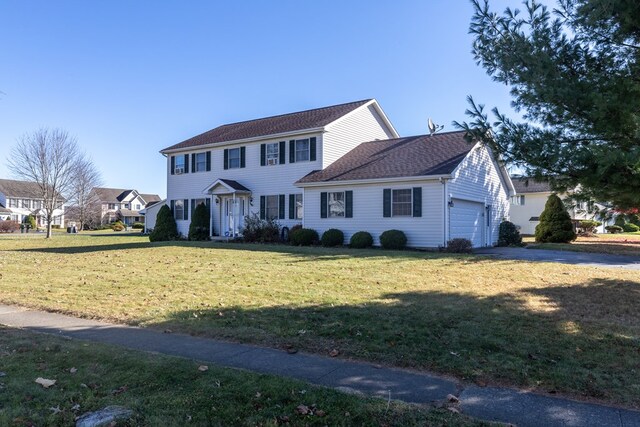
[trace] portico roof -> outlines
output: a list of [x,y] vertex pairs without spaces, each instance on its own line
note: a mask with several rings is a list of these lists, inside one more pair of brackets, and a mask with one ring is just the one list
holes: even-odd
[[247,194],[251,193],[251,190],[234,180],[224,179],[218,179],[204,189],[204,193],[211,194]]

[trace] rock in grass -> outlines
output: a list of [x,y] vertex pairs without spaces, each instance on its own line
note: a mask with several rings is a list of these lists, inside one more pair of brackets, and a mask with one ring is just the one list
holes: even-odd
[[97,411],[85,413],[78,418],[76,422],[76,427],[99,427],[108,425],[114,421],[127,419],[132,417],[134,413],[133,411],[127,408],[119,406],[109,406]]

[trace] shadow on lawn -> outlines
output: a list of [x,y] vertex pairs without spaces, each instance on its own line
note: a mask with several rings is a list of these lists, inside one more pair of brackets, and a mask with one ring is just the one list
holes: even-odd
[[432,370],[483,383],[494,382],[592,397],[629,405],[640,406],[640,392],[635,385],[640,383],[640,370],[636,369],[640,344],[640,281],[614,281],[602,277],[580,285],[525,289],[522,294],[501,294],[485,297],[477,297],[464,292],[388,293],[375,300],[357,305],[313,305],[302,307],[279,306],[247,309],[239,306],[175,312],[167,322],[157,323],[153,327],[280,348],[289,346],[326,355],[335,348],[345,357],[385,363],[396,366]]

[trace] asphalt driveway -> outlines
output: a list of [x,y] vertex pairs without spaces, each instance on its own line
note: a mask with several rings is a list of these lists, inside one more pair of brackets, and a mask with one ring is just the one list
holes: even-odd
[[554,250],[538,249],[532,249],[512,247],[498,247],[494,248],[482,248],[474,251],[475,254],[491,256],[499,259],[550,262],[593,267],[619,268],[631,270],[640,270],[640,258],[632,256],[590,253]]

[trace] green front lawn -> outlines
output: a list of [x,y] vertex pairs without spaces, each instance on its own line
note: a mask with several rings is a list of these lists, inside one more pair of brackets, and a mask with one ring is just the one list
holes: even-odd
[[637,365],[640,346],[640,273],[632,271],[589,268],[550,263],[492,260],[479,257],[405,251],[359,250],[184,242],[151,245],[145,237],[110,235],[95,236],[60,236],[53,239],[0,239],[0,301],[83,316],[281,348],[290,347],[326,355],[335,350],[343,357],[455,375],[460,379],[481,384],[504,384],[640,407],[640,370]]
[[[385,400],[358,397],[288,379],[204,365],[195,361],[126,350],[121,348],[74,341],[46,335],[0,327],[0,366],[4,375],[0,379],[0,426],[74,426],[76,416],[112,405],[124,406],[136,412],[133,418],[117,425],[138,426],[183,426],[278,425],[289,419],[289,425],[392,425],[474,426],[483,424],[445,410],[438,410],[393,402],[388,405]],[[34,381],[39,377],[56,381],[55,385],[45,389]],[[301,404],[313,410],[313,414],[304,415],[295,409]],[[199,370],[199,366],[208,366],[206,371]]]
[[608,254],[623,255],[640,256],[640,232],[635,233],[605,234],[598,234],[592,237],[578,237],[576,241],[569,243],[535,243],[535,239],[531,237],[523,239],[529,246],[530,249],[541,249],[566,250],[580,252],[599,253]]

